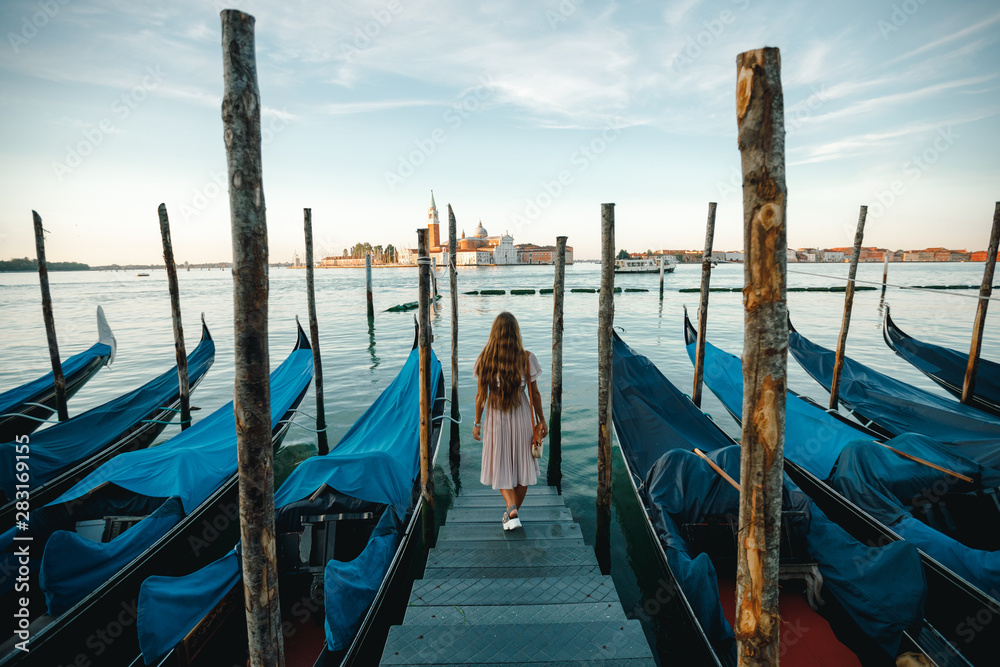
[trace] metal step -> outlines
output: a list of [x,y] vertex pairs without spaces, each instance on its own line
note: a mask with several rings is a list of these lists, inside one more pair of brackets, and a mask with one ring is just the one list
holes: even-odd
[[490,606],[575,603],[582,602],[620,602],[611,577],[606,575],[584,575],[534,578],[473,578],[451,579],[425,579],[414,582],[408,604],[416,606],[465,605],[481,605]]
[[641,628],[636,620],[623,623],[592,622],[582,623],[547,623],[519,625],[430,625],[396,626],[391,628],[382,659],[381,665],[555,664],[585,661],[589,664],[630,665],[655,665]]
[[466,568],[477,567],[499,569],[515,567],[544,566],[594,566],[598,564],[593,547],[565,546],[560,543],[547,546],[546,548],[534,547],[526,547],[516,550],[499,550],[492,548],[462,548],[451,546],[439,546],[429,552],[426,566],[428,570],[436,568]]
[[438,547],[478,549],[483,548],[498,550],[512,550],[519,551],[524,548],[547,548],[553,545],[586,547],[583,539],[563,539],[555,540],[547,538],[539,539],[519,539],[513,537],[507,540],[481,539],[465,539],[455,538],[442,542],[439,538]]
[[510,542],[546,539],[556,541],[567,539],[582,539],[582,534],[578,523],[550,522],[526,522],[519,528],[508,531],[504,530],[500,520],[492,524],[482,523],[460,524],[451,524],[447,523],[440,528],[437,539],[438,544],[454,541],[483,541]]
[[[495,490],[488,486],[477,484],[468,486],[463,485],[458,498],[473,496],[481,496],[485,495],[494,496],[500,496],[500,490]],[[534,485],[528,487],[527,496],[536,495],[558,495],[557,489],[553,486]]]
[[[497,492],[493,495],[462,496],[454,499],[452,503],[451,509],[478,507],[489,507],[497,509],[501,515],[505,509],[502,496]],[[564,497],[556,495],[529,495],[524,500],[522,506],[527,508],[534,507],[554,506],[565,507]]]
[[[445,523],[449,524],[462,523],[497,523],[502,519],[503,511],[492,507],[484,507],[480,508],[452,508],[448,510]],[[523,507],[517,513],[522,522],[573,522],[572,512],[567,508],[557,506],[555,507]]]
[[598,565],[584,567],[578,566],[539,566],[512,568],[445,568],[425,570],[424,579],[484,578],[524,578],[601,575],[601,571]]
[[407,608],[404,624],[493,624],[556,623],[610,621],[621,623],[628,621],[620,604],[613,602],[592,602],[561,604],[546,604],[513,606],[507,605],[497,606],[475,605],[453,606],[411,606]]

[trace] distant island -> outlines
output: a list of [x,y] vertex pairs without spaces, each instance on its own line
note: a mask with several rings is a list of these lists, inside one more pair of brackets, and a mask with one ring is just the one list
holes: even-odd
[[[38,269],[37,260],[32,258],[25,257],[8,260],[0,260],[0,272],[37,272]],[[47,262],[47,268],[51,271],[90,271],[90,266],[83,263],[73,262]]]

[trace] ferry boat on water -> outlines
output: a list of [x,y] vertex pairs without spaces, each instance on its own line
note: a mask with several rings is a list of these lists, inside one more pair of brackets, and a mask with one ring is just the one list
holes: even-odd
[[[659,258],[647,258],[645,259],[619,259],[615,261],[615,273],[660,273],[660,262]],[[668,259],[664,259],[663,269],[666,274],[675,271],[675,264]]]

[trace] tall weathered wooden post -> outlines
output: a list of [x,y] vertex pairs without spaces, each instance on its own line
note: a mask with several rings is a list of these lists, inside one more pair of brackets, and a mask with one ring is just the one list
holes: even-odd
[[779,549],[783,469],[787,347],[788,343],[786,289],[786,202],[783,98],[780,77],[780,53],[776,47],[744,52],[737,57],[737,99],[738,142],[742,160],[745,264],[745,337],[743,357],[743,399],[736,615],[735,632],[741,666],[778,664],[780,621],[778,603]]
[[419,327],[418,331],[420,400],[420,456],[421,490],[424,502],[432,509],[434,504],[433,465],[430,452],[431,424],[430,349],[432,340],[430,330],[430,279],[431,263],[428,250],[427,228],[417,229],[418,241],[418,271],[419,275],[418,292],[418,317]]
[[614,203],[604,203],[602,207],[601,227],[602,231],[602,263],[598,321],[598,468],[597,503],[599,507],[610,507],[611,491],[611,445],[612,409],[611,396],[612,374],[612,336],[614,305]]
[[700,304],[698,314],[698,323],[695,362],[694,367],[694,383],[692,395],[692,400],[696,406],[701,407],[702,384],[704,368],[704,356],[707,325],[707,314],[709,302],[710,279],[712,267],[712,258],[714,239],[714,231],[717,203],[710,201],[706,226],[705,249],[703,254],[700,296]]
[[68,419],[68,413],[65,380],[64,374],[62,370],[56,334],[49,286],[44,244],[44,230],[42,224],[42,220],[36,211],[32,211],[36,246],[36,252],[41,292],[43,316],[53,372],[56,401],[56,408],[59,420],[64,421]]
[[982,344],[982,334],[984,329],[989,300],[991,295],[994,276],[994,272],[1000,239],[1000,202],[996,202],[992,229],[987,254],[983,280],[981,284],[980,295],[975,319],[972,339],[961,399],[962,403],[969,404],[974,396],[976,376]]
[[845,293],[845,303],[841,329],[835,354],[835,361],[832,374],[829,409],[834,410],[838,409],[839,399],[839,388],[852,309],[855,290],[855,281],[862,243],[867,212],[867,205],[861,205],[849,270],[849,275]]
[[[325,400],[315,295],[313,239],[311,212],[311,208],[304,208],[304,230],[305,242],[307,298],[310,335],[314,368],[314,384],[316,400],[316,428],[318,432],[318,455],[324,455],[329,452],[328,438],[325,417]],[[369,308],[371,308],[371,300],[369,292]]]
[[367,311],[367,316],[369,320],[374,320],[373,292],[372,277],[371,254],[367,253],[365,257],[366,283]]
[[563,380],[562,376],[563,364],[564,299],[565,289],[565,263],[567,236],[557,236],[554,273],[552,343],[552,370],[549,427],[549,445],[547,475],[547,483],[551,486],[561,486],[561,420]]
[[457,222],[450,202],[448,206],[449,228],[449,242],[448,263],[451,312],[451,411],[449,457],[450,462],[453,466],[457,466],[460,460],[460,431],[458,421],[460,415],[459,406],[459,385],[458,378],[459,374],[458,355],[458,296],[456,258],[457,248]]
[[664,293],[665,265],[665,255],[660,254],[659,275],[659,296],[662,301]]
[[158,208],[158,212],[165,265],[168,281],[168,289],[171,302],[171,315],[173,332],[175,343],[175,352],[178,374],[181,417],[180,421],[182,430],[188,428],[191,422],[190,405],[190,389],[186,350],[183,331],[179,298],[179,291],[176,268],[172,247],[168,215],[165,204],[161,203]]
[[244,593],[251,667],[275,667],[285,664],[279,607],[274,516],[274,492],[268,344],[268,261],[267,232],[262,177],[259,89],[257,79],[253,17],[236,10],[221,11],[224,76],[225,81],[222,111],[227,159],[233,245],[235,376],[234,408],[236,423],[239,476],[239,499]]

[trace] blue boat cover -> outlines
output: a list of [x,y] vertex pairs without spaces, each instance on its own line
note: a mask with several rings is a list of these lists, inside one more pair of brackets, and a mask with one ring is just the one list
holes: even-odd
[[[30,482],[32,489],[43,485],[71,466],[96,454],[115,442],[141,420],[159,407],[168,405],[179,392],[176,366],[155,379],[131,392],[33,435],[30,440],[31,473]],[[199,381],[214,362],[215,344],[210,338],[203,340],[188,357],[189,378],[192,385]],[[15,498],[15,459],[17,442],[0,443],[0,488],[8,498]]]
[[[384,512],[363,552],[351,562],[331,560],[325,568],[326,636],[331,651],[348,647],[375,595],[397,547],[419,469],[419,351],[414,349],[393,381],[327,455],[308,458],[295,469],[275,494],[276,510],[306,498],[325,485],[341,493],[367,501],[390,505],[394,510]],[[141,586],[138,613],[138,634],[144,658],[149,665],[172,649],[222,598],[240,578],[240,566],[235,549],[225,557],[192,574],[180,577],[149,576]],[[431,351],[431,387],[438,387],[443,376],[440,361]]]
[[[52,371],[34,380],[0,394],[0,415],[17,411],[25,402],[37,402],[39,396],[51,390],[54,382]],[[104,343],[98,342],[85,351],[72,356],[61,363],[64,376],[69,377],[79,372],[95,360],[109,358],[112,352],[111,347]]]
[[[960,352],[941,346],[920,341],[909,336],[896,327],[890,317],[887,309],[883,332],[888,345],[901,357],[953,393],[961,394],[968,362],[968,352]],[[986,359],[980,358],[977,370],[974,395],[996,405],[1000,405],[1000,364]]]
[[[940,497],[947,493],[961,493],[1000,485],[1000,472],[984,466],[925,436],[911,433],[898,436],[885,443],[893,448],[972,478],[973,482],[966,482],[930,467],[902,457],[817,406],[789,393],[787,397],[785,421],[785,456],[828,482],[842,495],[963,578],[985,591],[1000,590],[1000,553],[971,549],[913,518],[906,507],[923,498]],[[730,412],[738,411],[742,404],[742,367],[739,359],[706,342],[704,373],[706,383]],[[693,360],[694,344],[687,346]],[[823,466],[816,466],[817,460],[823,460]],[[826,462],[835,453],[835,461]]]
[[[872,421],[894,436],[909,432],[917,432],[954,447],[964,456],[996,469],[1000,469],[1000,419],[951,399],[935,395],[891,378],[845,356],[843,365],[839,395],[841,402],[851,410]],[[811,342],[795,331],[789,331],[789,350],[806,371],[823,386],[829,390],[836,353]]]
[[[96,543],[73,532],[55,531],[49,538],[42,557],[40,576],[51,614],[58,614],[77,603],[130,561],[203,502],[237,471],[237,453],[234,410],[232,401],[160,446],[123,454],[107,462],[46,507],[53,507],[76,499],[107,483],[141,496],[173,500],[139,523],[107,543]],[[271,415],[273,426],[294,406],[314,375],[311,349],[296,349],[271,375]]]
[[[641,477],[652,519],[672,571],[705,632],[716,641],[733,636],[721,612],[715,569],[706,556],[692,557],[678,526],[695,522],[709,515],[738,514],[738,493],[691,451],[697,447],[738,480],[740,449],[658,371],[649,360],[634,352],[616,336],[613,345],[613,417],[620,444],[633,472]],[[832,521],[785,475],[784,480],[783,509],[804,512],[791,520],[794,529],[804,536],[810,556],[817,561],[826,584],[863,631],[893,656],[905,629],[921,621],[926,588],[920,556],[914,546],[902,540],[875,547],[864,546]],[[677,407],[675,411],[657,409],[654,402]],[[715,432],[719,435],[690,440],[686,438]]]

